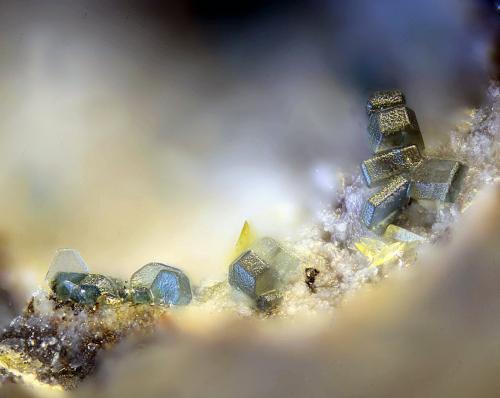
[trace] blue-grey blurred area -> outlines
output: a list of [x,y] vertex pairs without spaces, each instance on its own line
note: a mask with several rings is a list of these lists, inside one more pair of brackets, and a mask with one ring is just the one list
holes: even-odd
[[17,272],[35,271],[25,284],[37,284],[57,247],[77,247],[93,270],[126,277],[141,265],[156,260],[183,267],[194,279],[222,276],[227,267],[227,256],[246,218],[261,232],[281,237],[293,236],[334,193],[337,172],[353,170],[368,153],[364,107],[366,94],[375,89],[399,87],[406,92],[408,103],[416,112],[427,146],[442,142],[450,128],[463,116],[463,111],[479,103],[490,78],[495,75],[498,16],[493,2],[472,0],[370,1],[258,1],[226,2],[194,0],[161,2],[3,1],[0,10],[0,183],[2,187],[0,232],[7,242]]

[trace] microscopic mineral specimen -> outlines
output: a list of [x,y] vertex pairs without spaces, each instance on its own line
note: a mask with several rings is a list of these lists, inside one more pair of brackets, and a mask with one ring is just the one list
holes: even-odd
[[38,291],[33,297],[25,312],[16,318],[11,323],[0,335],[0,363],[7,363],[8,369],[23,374],[27,372],[32,373],[43,383],[59,385],[69,389],[76,387],[81,380],[94,370],[96,363],[96,356],[101,350],[108,349],[127,336],[148,334],[154,331],[160,321],[167,318],[167,307],[145,305],[139,306],[124,302],[107,305],[91,307],[71,302],[62,303],[44,291]]
[[368,129],[370,142],[373,152],[377,153],[384,150],[399,147],[411,145],[416,145],[420,151],[424,151],[424,145],[422,137],[415,114],[412,110],[404,106],[399,106],[392,108],[384,109],[380,111],[371,113],[369,117],[369,122]]
[[275,240],[271,238],[266,237],[257,241],[251,246],[249,250],[233,261],[229,268],[228,280],[230,285],[240,290],[253,299],[258,299],[258,297],[287,283],[289,277],[293,277],[299,268],[300,260],[293,254],[288,251]]
[[275,273],[267,263],[251,249],[243,254],[231,264],[229,271],[229,284],[245,293],[250,297],[255,299],[262,294],[275,288],[276,282],[276,277]]
[[372,94],[368,99],[366,107],[368,114],[391,107],[402,105],[404,105],[406,101],[403,93],[399,90],[387,90],[383,91],[378,91]]
[[363,175],[368,186],[371,187],[375,186],[398,174],[408,172],[420,163],[421,163],[422,159],[417,147],[414,145],[405,147],[392,149],[378,153],[374,156],[362,162],[361,167]]
[[59,249],[56,254],[50,266],[46,276],[46,280],[50,283],[55,277],[59,272],[70,273],[85,274],[89,272],[88,267],[78,251],[71,249]]
[[389,221],[398,210],[407,204],[409,200],[408,191],[411,182],[406,178],[400,175],[390,180],[381,190],[370,197],[366,203],[361,214],[361,218],[366,225],[371,226],[376,225],[385,221]]
[[[130,290],[133,292],[134,300],[139,301],[144,300],[147,295],[146,291],[149,290],[154,303],[159,304],[186,305],[190,303],[192,298],[191,286],[188,278],[180,269],[160,263],[149,263],[142,267],[131,276],[130,283]],[[139,296],[141,299],[137,300]]]
[[[227,311],[245,317],[290,317],[296,314],[333,312],[354,292],[367,283],[374,283],[388,276],[394,268],[405,268],[416,264],[412,249],[421,240],[433,244],[446,236],[480,189],[499,181],[500,149],[499,131],[500,91],[495,85],[490,90],[491,101],[480,109],[471,113],[470,120],[451,133],[450,142],[439,148],[428,148],[425,160],[447,158],[456,159],[470,166],[455,202],[441,204],[432,212],[415,200],[408,204],[406,211],[396,215],[397,224],[389,225],[382,237],[377,237],[365,226],[359,216],[367,197],[371,195],[360,173],[346,174],[339,179],[338,192],[332,205],[322,211],[319,224],[305,230],[297,240],[287,243],[301,260],[278,261],[287,250],[277,250],[270,240],[255,244],[254,253],[272,269],[279,263],[289,264],[291,270],[283,280],[277,270],[274,281],[280,288],[265,289],[251,301],[234,300],[238,294],[226,281],[205,283],[195,289],[191,306],[197,306],[209,313]],[[150,288],[136,287],[127,293],[136,295],[135,303],[143,302],[148,305],[137,305],[125,300],[97,301],[95,305],[88,306],[78,302],[58,299],[54,293],[37,292],[22,316],[17,317],[0,336],[0,382],[22,382],[23,372],[33,372],[41,381],[73,388],[96,368],[98,355],[128,336],[148,333],[176,315],[168,306],[149,305],[154,299]],[[77,257],[69,255],[76,267],[68,269],[62,261],[50,279],[52,286],[64,285],[60,289],[74,290],[88,274],[88,269],[80,267],[83,261],[74,261]],[[294,267],[298,267],[299,273],[293,273]],[[245,252],[253,250],[246,246]]]
[[408,230],[395,225],[391,224],[386,229],[384,233],[384,237],[388,239],[404,242],[421,242],[425,241],[425,238]]
[[[446,160],[431,158],[422,158],[421,153],[424,149],[424,144],[414,112],[405,106],[391,106],[399,101],[405,102],[401,92],[388,91],[375,93],[368,101],[369,124],[368,128],[371,146],[375,156],[362,162],[361,168],[366,184],[370,187],[378,185],[393,177],[383,188],[368,199],[361,213],[361,218],[366,226],[380,232],[398,216],[399,212],[408,202],[410,197],[414,199],[438,200],[452,202],[456,199],[462,180],[467,168],[458,161]],[[395,176],[403,177],[407,183],[402,190]]]
[[464,165],[457,161],[432,158],[427,160],[414,169],[411,174],[411,181],[410,196],[415,199],[436,200],[451,202],[455,201],[463,179],[467,169]]

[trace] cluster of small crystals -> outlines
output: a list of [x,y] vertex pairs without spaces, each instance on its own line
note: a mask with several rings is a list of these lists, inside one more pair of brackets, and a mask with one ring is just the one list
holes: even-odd
[[436,158],[423,157],[424,144],[415,114],[411,109],[405,106],[405,98],[402,92],[398,90],[376,92],[368,99],[367,110],[369,117],[369,137],[374,156],[362,162],[361,167],[363,176],[367,185],[371,187],[384,184],[380,190],[369,197],[360,213],[363,221],[367,227],[382,230],[397,217],[403,207],[409,203],[410,199],[454,202],[457,198],[461,183],[466,171],[466,166],[458,161]]
[[295,243],[294,248],[305,260],[306,266],[313,267],[319,271],[315,281],[316,293],[312,295],[305,283],[298,281],[285,291],[279,313],[285,315],[303,311],[313,312],[327,309],[332,310],[362,285],[376,282],[394,270],[412,266],[415,262],[422,243],[430,244],[446,239],[452,227],[473,200],[478,191],[488,185],[500,182],[500,88],[493,84],[488,91],[487,103],[478,110],[470,111],[470,117],[450,133],[450,141],[437,148],[426,148],[427,155],[442,158],[454,158],[469,165],[469,170],[462,183],[460,194],[455,202],[437,202],[431,206],[414,200],[388,227],[381,237],[361,223],[359,215],[370,190],[366,185],[361,173],[342,176],[335,202],[320,213],[320,224],[304,231],[301,238]]
[[120,301],[129,301],[136,304],[147,304],[152,303],[170,305],[188,305],[192,298],[190,282],[186,275],[179,269],[160,263],[149,263],[142,267],[132,275],[128,285],[119,279],[98,274],[91,274],[86,264],[78,252],[72,249],[59,249],[56,254],[47,274],[46,279],[59,301],[69,301],[92,306],[99,302]]

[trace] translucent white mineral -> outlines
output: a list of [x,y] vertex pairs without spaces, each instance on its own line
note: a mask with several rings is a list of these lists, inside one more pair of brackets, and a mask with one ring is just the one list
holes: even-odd
[[64,248],[57,250],[53,260],[50,266],[46,276],[46,281],[48,282],[52,281],[57,274],[62,272],[71,273],[88,273],[89,269],[79,252],[73,249]]

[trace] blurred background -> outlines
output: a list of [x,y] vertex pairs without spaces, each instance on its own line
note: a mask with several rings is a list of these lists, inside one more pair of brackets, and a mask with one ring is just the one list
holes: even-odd
[[442,143],[447,133],[468,109],[479,104],[490,79],[497,77],[499,31],[497,6],[494,1],[467,0],[375,1],[240,1],[177,0],[165,2],[33,1],[3,1],[0,10],[0,195],[2,261],[15,271],[4,277],[31,289],[41,282],[55,250],[61,247],[77,248],[94,271],[126,277],[146,262],[156,260],[183,267],[196,283],[203,278],[223,279],[228,255],[246,218],[261,232],[282,238],[296,235],[303,226],[313,222],[315,213],[333,198],[339,172],[356,170],[357,164],[369,154],[364,107],[366,96],[371,90],[400,87],[406,92],[409,105],[415,110],[427,145]]

